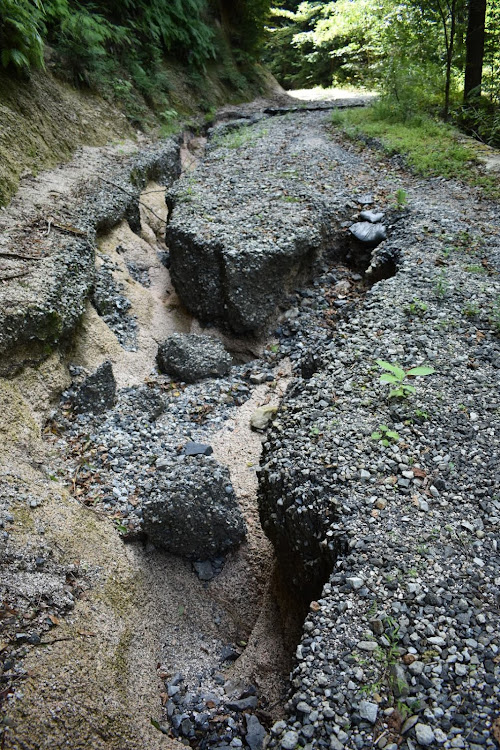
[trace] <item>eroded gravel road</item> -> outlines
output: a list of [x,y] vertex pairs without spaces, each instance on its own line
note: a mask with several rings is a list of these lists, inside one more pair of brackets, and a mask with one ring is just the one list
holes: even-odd
[[[199,166],[184,174],[169,193],[171,248],[162,244],[166,210],[158,183],[144,189],[140,238],[124,220],[98,239],[97,284],[70,347],[0,385],[3,405],[2,506],[3,673],[6,703],[5,748],[154,748],[177,739],[199,748],[354,748],[493,747],[499,732],[499,519],[500,225],[498,208],[473,190],[449,181],[416,179],[399,164],[344,142],[322,111],[266,115],[255,106],[225,115],[226,122],[214,128]],[[248,528],[247,541],[224,559],[186,561],[155,549],[142,538],[142,502],[151,490],[158,459],[173,467],[187,441],[207,443],[229,474]],[[236,359],[228,377],[186,385],[156,371],[156,347],[173,329],[219,337]],[[103,414],[77,413],[69,384],[109,359],[119,388],[115,405]],[[417,391],[406,398],[390,398],[377,358],[400,366],[433,365],[434,374],[411,382]],[[384,212],[387,238],[373,253],[354,241],[348,229],[365,209]],[[267,435],[250,431],[249,421],[256,406],[281,404]],[[170,249],[175,291],[163,259]],[[218,324],[222,330],[202,326],[191,314]],[[404,190],[406,206],[397,205],[397,191]]]

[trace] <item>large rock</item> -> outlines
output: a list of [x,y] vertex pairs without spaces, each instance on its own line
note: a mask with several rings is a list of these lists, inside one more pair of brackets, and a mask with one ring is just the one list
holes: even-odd
[[170,250],[172,281],[184,305],[202,321],[217,324],[238,334],[260,333],[272,318],[278,306],[299,281],[311,274],[312,267],[319,256],[335,242],[340,211],[346,207],[341,187],[328,164],[335,160],[337,149],[322,129],[311,133],[307,122],[292,124],[283,118],[273,118],[215,137],[205,158],[194,172],[182,176],[167,196],[170,214],[165,237]]
[[99,414],[111,408],[114,404],[116,393],[116,382],[114,377],[111,363],[107,360],[93,373],[86,378],[76,391],[72,399],[75,411],[85,413],[92,413]]
[[242,542],[246,532],[246,527],[233,490],[228,470],[209,456],[181,456],[173,458],[170,464],[157,471],[149,497],[143,504],[143,528],[153,543],[169,552],[193,559],[205,559],[221,555]]
[[160,371],[188,383],[192,383],[207,377],[221,377],[227,374],[231,367],[232,359],[219,340],[195,334],[172,334],[159,346],[157,360]]

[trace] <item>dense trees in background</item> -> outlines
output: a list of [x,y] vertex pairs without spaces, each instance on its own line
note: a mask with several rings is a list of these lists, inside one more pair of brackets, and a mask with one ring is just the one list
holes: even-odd
[[[460,118],[470,131],[493,143],[500,143],[500,0],[470,0],[338,0],[331,2],[284,0],[271,9],[267,47],[267,62],[279,81],[288,88],[350,84],[374,87],[382,91],[395,117],[410,118],[423,109],[447,117],[451,113],[455,119]],[[462,105],[464,90],[467,107]]]
[[[182,66],[201,87],[206,66],[216,60],[222,68],[222,77],[226,66],[228,87],[244,91],[246,83],[245,74],[252,75],[252,66],[248,62],[262,38],[270,0],[0,0],[0,67],[24,74],[33,69],[43,67],[49,62],[51,69],[77,86],[88,86],[111,98],[126,104],[126,110],[131,120],[140,124],[141,106],[136,106],[139,94],[155,112],[168,105],[168,80],[163,63],[166,59]],[[235,67],[235,63],[241,66],[241,72]]]
[[[0,0],[0,66],[20,72],[43,66],[48,59],[52,68],[76,85],[87,85],[121,101],[128,100],[127,111],[133,121],[136,91],[157,111],[168,106],[168,82],[162,62],[169,57],[192,72],[194,82],[212,61],[224,62],[229,54],[233,63],[227,66],[227,85],[244,93],[246,81],[244,74],[253,69],[251,61],[261,48],[267,23],[265,61],[282,84],[289,88],[338,84],[352,84],[378,88],[383,93],[388,110],[395,118],[408,119],[422,110],[459,121],[470,131],[489,142],[500,144],[500,0],[273,0],[274,8],[269,8],[270,0]],[[234,60],[241,66],[235,73]]]

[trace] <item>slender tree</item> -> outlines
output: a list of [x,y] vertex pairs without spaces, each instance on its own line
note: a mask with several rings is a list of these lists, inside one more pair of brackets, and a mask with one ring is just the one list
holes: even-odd
[[481,94],[482,74],[484,53],[485,37],[486,0],[469,0],[468,23],[466,38],[466,57],[464,91],[464,101],[469,101],[472,96]]

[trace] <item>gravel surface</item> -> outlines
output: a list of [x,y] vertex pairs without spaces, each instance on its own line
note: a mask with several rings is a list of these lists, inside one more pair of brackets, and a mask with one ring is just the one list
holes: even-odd
[[[297,652],[287,722],[274,727],[270,745],[338,748],[491,747],[498,732],[499,597],[498,524],[500,519],[499,400],[500,344],[499,340],[498,209],[460,186],[441,180],[418,181],[402,172],[366,175],[369,159],[365,153],[356,166],[376,209],[387,209],[387,190],[405,186],[409,206],[388,229],[389,239],[379,248],[398,259],[395,277],[376,283],[334,331],[320,331],[326,298],[320,284],[307,300],[306,313],[291,314],[295,330],[281,329],[282,350],[294,354],[302,343],[306,354],[298,357],[296,372],[303,375],[291,383],[264,448],[260,477],[261,519],[289,576],[305,591],[315,595]],[[407,369],[424,364],[434,367],[434,374],[410,381],[417,391],[406,398],[389,398],[390,385],[380,382],[379,358]],[[320,359],[311,369],[311,351]]]

